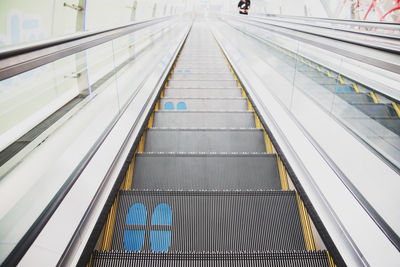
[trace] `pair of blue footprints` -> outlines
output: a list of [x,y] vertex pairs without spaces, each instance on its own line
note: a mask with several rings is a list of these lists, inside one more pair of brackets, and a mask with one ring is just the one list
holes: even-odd
[[[142,248],[145,240],[147,220],[147,210],[143,203],[138,202],[132,205],[129,210],[126,220],[126,224],[140,229],[133,229],[135,230],[127,229],[124,233],[124,246],[127,251],[140,251]],[[160,203],[155,208],[151,218],[151,228],[170,228],[172,224],[172,211],[169,205],[165,203]],[[150,242],[151,250],[155,252],[167,252],[171,243],[171,230],[150,230]]]
[[354,91],[351,87],[347,86],[343,86],[345,87],[335,87],[335,92],[339,93],[344,92],[354,92]]
[[[174,110],[174,104],[171,102],[166,102],[164,105],[164,110]],[[186,106],[185,102],[178,102],[176,108],[178,110],[187,110],[187,106]]]

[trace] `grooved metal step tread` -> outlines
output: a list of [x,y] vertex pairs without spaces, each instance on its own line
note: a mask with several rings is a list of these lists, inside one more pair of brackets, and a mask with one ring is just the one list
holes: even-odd
[[190,66],[181,66],[175,68],[174,72],[193,73],[207,73],[212,72],[217,73],[221,72],[223,73],[227,73],[231,72],[229,67],[228,66],[224,67],[203,66],[196,67]]
[[[214,251],[218,252],[237,251],[249,251],[290,250],[302,251],[306,249],[300,217],[297,199],[294,191],[135,191],[120,191],[118,201],[117,213],[111,245],[111,250],[130,250],[132,242],[137,241],[135,234],[129,231],[144,231],[142,245],[138,249],[142,251],[158,251],[154,248],[158,242],[164,244],[163,251],[176,252],[193,252]],[[127,226],[127,216],[129,221],[144,222]],[[158,208],[161,203],[162,209]],[[135,209],[140,206],[140,210]]]
[[276,154],[258,153],[207,153],[195,152],[191,153],[179,152],[144,152],[136,155],[135,164],[133,175],[132,188],[141,189],[176,189],[195,190],[252,189],[280,189],[281,185],[277,162]]
[[176,80],[170,80],[168,83],[168,87],[177,88],[229,88],[236,87],[238,86],[237,81],[233,80],[218,80],[212,81],[208,80],[200,80],[196,81],[192,80],[188,81]]
[[156,127],[229,127],[236,128],[234,127],[243,128],[241,127],[250,128],[255,128],[254,112],[249,111],[197,111],[155,111],[154,114],[153,126]]
[[229,71],[229,67],[226,63],[220,64],[222,63],[217,64],[207,63],[209,64],[201,63],[191,63],[187,62],[189,63],[177,63],[175,66],[175,68],[182,68],[195,69],[199,68],[200,69],[206,68],[213,69],[228,69]]
[[362,93],[352,92],[341,92],[335,94],[344,100],[352,104],[353,104],[372,103],[373,101],[370,95]]
[[145,152],[266,152],[264,137],[264,132],[260,129],[249,129],[245,130],[237,129],[216,130],[210,129],[162,129],[152,128],[147,131],[146,137],[146,141],[144,149]]
[[396,117],[398,118],[375,118],[376,122],[377,121],[385,127],[393,132],[399,136],[400,136],[400,118]]
[[216,98],[217,97],[241,97],[242,93],[240,89],[236,87],[237,88],[221,88],[217,89],[213,88],[202,88],[204,89],[194,88],[181,89],[167,88],[164,92],[164,97],[180,97],[195,98],[212,97]]
[[338,79],[337,79],[333,77],[309,77],[313,80],[320,84],[325,85],[341,85]]
[[160,110],[199,110],[203,111],[220,110],[235,110],[233,111],[242,110],[248,110],[248,106],[246,98],[162,98],[160,101]]
[[182,266],[203,267],[221,267],[225,266],[240,267],[244,266],[255,267],[287,267],[291,266],[295,267],[300,266],[307,267],[311,266],[326,267],[330,266],[328,257],[326,251],[294,251],[260,252],[218,253],[214,252],[190,253],[157,253],[114,251],[95,251],[93,254],[92,267],[117,266],[125,267],[132,266],[170,266],[178,267]]
[[393,107],[385,104],[367,103],[363,104],[354,104],[354,106],[361,110],[364,113],[369,116],[374,118],[385,117],[391,118],[391,117],[395,118],[399,118],[396,112]]
[[225,61],[223,57],[218,57],[220,58],[212,58],[208,59],[202,58],[179,58],[177,65],[179,64],[186,65],[184,64],[206,65],[225,65],[227,64],[226,59]]
[[234,75],[230,72],[226,72],[222,73],[213,73],[201,74],[197,73],[189,74],[180,73],[176,73],[172,75],[170,80],[183,80],[187,81],[192,80],[206,80],[210,81],[227,80],[234,80]]
[[211,73],[216,74],[223,74],[232,73],[228,67],[228,72],[225,68],[223,69],[218,70],[216,69],[211,70],[209,69],[203,69],[191,70],[179,68],[175,68],[173,71],[174,74],[207,74]]
[[337,93],[342,93],[340,92],[349,93],[355,93],[355,90],[353,85],[347,85],[335,84],[333,85],[324,85],[324,87],[325,87],[331,91]]
[[303,73],[309,77],[322,78],[328,78],[327,74],[326,74],[322,72],[320,72],[316,70],[312,71],[306,71],[308,72],[300,71],[299,72]]
[[[375,119],[381,118],[396,119],[400,119],[397,114],[393,107],[385,104],[371,103],[365,103],[361,104],[352,104],[352,106],[357,108],[362,112],[368,116],[372,118],[377,118]],[[352,117],[352,113],[353,113],[351,109],[346,107],[344,107],[339,111],[343,116],[344,117]]]

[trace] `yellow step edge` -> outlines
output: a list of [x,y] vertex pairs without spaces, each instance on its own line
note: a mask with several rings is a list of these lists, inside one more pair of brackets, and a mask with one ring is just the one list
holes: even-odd
[[313,237],[312,231],[310,225],[308,214],[305,208],[305,207],[296,190],[296,196],[298,204],[300,217],[303,228],[303,232],[305,240],[307,250],[310,251],[315,251],[315,243]]
[[339,76],[339,80],[340,84],[345,84],[343,77],[340,75]]
[[317,70],[321,72],[322,72],[322,70],[320,66],[317,66]]
[[336,267],[336,265],[333,260],[331,256],[330,255],[329,251],[326,251],[330,267]]
[[[136,152],[138,153],[142,153],[144,151],[144,147],[147,131],[148,130],[145,130],[142,136],[138,145],[137,151]],[[153,117],[154,112],[152,115]]]
[[378,99],[375,93],[374,92],[370,92],[370,96],[372,97],[374,103],[379,103]]
[[86,266],[89,267],[91,267],[92,263],[92,260],[93,254],[91,254],[89,261]]
[[257,114],[254,112],[254,113],[256,128],[260,129],[264,129],[262,124]]
[[103,250],[110,250],[111,248],[111,243],[114,226],[114,224],[116,216],[116,212],[119,195],[119,193],[117,193],[117,195],[112,206],[110,211],[108,215],[105,227],[105,231],[103,240],[101,248]]
[[360,93],[360,91],[357,84],[355,83],[353,83],[353,87],[357,93]]
[[246,97],[248,106],[248,110],[250,111],[254,111],[254,109],[249,99]]
[[131,188],[132,183],[133,173],[135,158],[135,154],[128,168],[128,170],[126,174],[125,181],[125,185],[123,189],[124,190],[130,190]]
[[400,117],[400,109],[397,103],[393,102],[392,101],[392,106],[393,106],[398,116]]
[[274,152],[274,151],[273,147],[272,142],[269,137],[264,128],[264,137],[266,148],[267,153],[269,154],[273,154]]
[[277,156],[278,170],[279,172],[281,183],[282,190],[289,190],[288,180],[287,177],[287,173],[282,161],[281,160],[278,154]]
[[330,71],[328,70],[327,69],[326,74],[329,76],[327,77],[332,77],[332,75]]
[[147,128],[152,128],[153,126],[154,113],[153,111],[149,119]]
[[240,88],[242,93],[242,97],[247,98],[247,96],[244,90],[241,86],[240,84],[239,88]]

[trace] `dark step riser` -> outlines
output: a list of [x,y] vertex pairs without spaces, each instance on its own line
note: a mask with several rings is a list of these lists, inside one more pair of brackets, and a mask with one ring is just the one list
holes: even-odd
[[145,152],[266,152],[264,137],[264,133],[259,130],[254,130],[246,131],[242,130],[236,131],[232,130],[228,131],[224,130],[195,130],[191,131],[185,130],[148,130],[146,137]]
[[262,155],[208,155],[160,155],[138,154],[136,157],[132,185],[132,189],[160,189],[164,190],[168,189],[181,190],[222,190],[281,189],[281,186],[277,164],[276,156],[264,154]]

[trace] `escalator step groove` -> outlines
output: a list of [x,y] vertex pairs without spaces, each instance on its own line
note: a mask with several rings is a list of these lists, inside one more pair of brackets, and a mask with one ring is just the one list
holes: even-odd
[[221,253],[139,253],[120,251],[95,251],[93,255],[92,267],[111,266],[177,266],[209,267],[226,266],[264,266],[275,267],[302,266],[306,267],[310,266],[329,267],[329,262],[326,251],[316,251],[312,252],[302,251],[285,251],[255,252]]
[[264,132],[260,129],[253,128],[247,129],[225,129],[221,128],[215,129],[203,129],[199,128],[195,129],[186,128],[152,128],[147,131],[146,137],[146,141],[144,149],[145,152],[222,152],[266,152],[264,137]]
[[194,112],[190,111],[156,111],[154,117],[153,127],[216,127],[255,128],[254,113],[250,111],[198,111]]
[[249,109],[248,108],[247,99],[243,98],[162,98],[160,101],[160,110],[177,110],[200,111],[221,111],[219,110],[228,111],[237,111],[241,110],[245,111]]
[[[162,251],[177,252],[183,251],[188,252],[216,251],[220,252],[231,251],[301,250],[306,250],[295,191],[245,191],[162,191],[154,190],[136,191],[120,191],[115,225],[112,242],[111,250],[126,250],[157,251],[155,235],[162,234],[161,238],[166,246]],[[131,247],[128,241],[139,239],[142,245]],[[154,220],[158,218],[164,218],[162,225],[154,224]],[[161,204],[163,208],[163,215],[156,211]],[[129,216],[136,216],[136,222],[129,221]],[[139,234],[140,230],[142,235],[135,238],[129,235]],[[140,213],[136,210],[137,206],[141,207]]]
[[170,88],[166,89],[164,93],[164,97],[178,97],[185,98],[183,97],[191,98],[195,98],[212,97],[216,98],[217,97],[241,97],[242,93],[240,89],[236,87],[237,88],[190,88],[174,89]]
[[179,189],[196,190],[241,189],[245,190],[254,189],[280,189],[281,185],[279,175],[276,155],[263,153],[143,153],[137,154],[133,176],[132,188],[139,189]]

